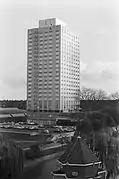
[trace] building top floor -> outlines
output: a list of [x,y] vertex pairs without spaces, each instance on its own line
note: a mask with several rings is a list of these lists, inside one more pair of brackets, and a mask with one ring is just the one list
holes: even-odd
[[56,18],[48,18],[50,19],[39,20],[39,27],[47,27],[56,25],[67,26],[64,22]]

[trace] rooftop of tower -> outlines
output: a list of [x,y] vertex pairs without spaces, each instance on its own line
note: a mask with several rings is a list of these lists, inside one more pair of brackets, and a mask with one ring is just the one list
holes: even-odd
[[67,26],[67,24],[59,19],[55,18],[49,18],[47,19],[39,20],[39,27],[44,27],[49,26],[58,25]]

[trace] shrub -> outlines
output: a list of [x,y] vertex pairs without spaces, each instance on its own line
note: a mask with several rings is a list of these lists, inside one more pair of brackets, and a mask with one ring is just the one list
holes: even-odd
[[26,159],[34,159],[38,157],[40,157],[40,153],[39,144],[34,144],[36,145],[32,145],[29,150],[26,151],[25,154]]

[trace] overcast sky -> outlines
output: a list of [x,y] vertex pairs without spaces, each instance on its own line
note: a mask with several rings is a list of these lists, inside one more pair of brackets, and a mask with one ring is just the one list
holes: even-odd
[[119,7],[118,0],[17,0],[5,0],[0,2],[0,99],[26,99],[26,85],[27,63],[27,29],[29,28],[38,27],[38,21],[45,18],[54,17],[58,18],[67,23],[69,27],[72,31],[80,36],[80,49],[81,71],[81,87],[100,88],[106,90],[108,93],[116,91],[119,89],[118,78],[119,80],[119,67],[118,63],[119,59],[119,43]]

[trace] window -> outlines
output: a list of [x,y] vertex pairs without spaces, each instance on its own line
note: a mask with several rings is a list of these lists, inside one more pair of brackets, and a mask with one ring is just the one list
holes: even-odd
[[32,82],[32,78],[28,78],[28,82]]
[[32,69],[32,66],[28,66],[28,69]]
[[53,64],[52,63],[51,59],[49,62],[49,65]]
[[59,63],[59,55],[57,55],[56,58],[56,63]]
[[49,53],[52,52],[52,49],[49,49]]
[[52,37],[49,36],[49,41],[52,41]]
[[59,36],[56,36],[56,41],[59,41],[60,37],[59,39]]
[[52,74],[49,74],[49,76],[48,80],[52,80]]
[[32,73],[28,73],[28,78],[32,78]]
[[44,39],[44,42],[48,41],[48,39]]
[[36,34],[33,36],[36,38],[38,38],[38,35]]
[[49,79],[48,83],[51,84],[52,84],[52,79]]
[[56,67],[57,69],[55,70],[59,70],[58,66],[59,68],[59,64],[56,63]]
[[45,35],[48,35],[48,32],[45,32]]
[[49,70],[52,70],[52,65],[50,66],[49,64]]
[[57,29],[56,32],[56,34],[59,34],[59,29]]
[[32,45],[32,40],[29,40],[28,44],[29,42],[29,45]]
[[32,50],[32,46],[30,46],[29,45],[28,50]]
[[58,32],[56,32],[56,37],[60,37],[60,33]]
[[44,45],[43,44],[42,40],[41,42],[40,40],[40,46]]
[[32,54],[28,54],[29,61],[30,60],[32,60]]
[[44,42],[43,41],[42,37],[41,39],[40,37],[40,43]]
[[28,39],[32,39],[32,34],[29,35],[28,33]]
[[31,54],[32,54],[32,50],[28,50],[28,53]]
[[52,48],[52,44],[49,44],[49,48]]
[[49,89],[48,92],[51,93],[52,93],[52,89]]
[[32,34],[32,30],[28,30],[28,33],[31,34]]
[[52,54],[53,53],[49,52],[49,59],[52,59]]
[[58,44],[60,43],[56,44],[56,48],[57,46],[59,49],[60,44]]
[[47,48],[47,45],[44,45],[44,49]]

